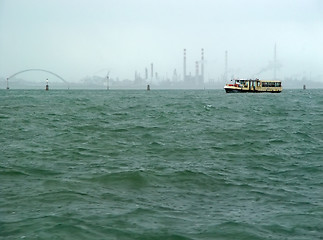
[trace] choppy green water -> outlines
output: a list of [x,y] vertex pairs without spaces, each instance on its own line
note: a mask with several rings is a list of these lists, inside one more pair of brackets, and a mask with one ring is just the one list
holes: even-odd
[[226,94],[222,91],[48,91],[1,90],[0,98],[0,239],[323,239],[323,90],[285,90],[280,94]]

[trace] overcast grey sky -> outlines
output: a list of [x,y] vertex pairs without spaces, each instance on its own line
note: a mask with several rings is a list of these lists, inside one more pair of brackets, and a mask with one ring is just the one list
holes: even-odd
[[201,47],[205,50],[206,77],[217,79],[224,71],[224,51],[228,51],[229,74],[237,77],[250,78],[248,77],[272,78],[273,71],[265,71],[258,75],[254,75],[266,68],[273,60],[275,42],[277,46],[277,58],[281,66],[277,74],[279,78],[296,75],[323,76],[323,0],[175,0],[28,0],[0,0],[0,77],[6,77],[19,71],[30,68],[41,68],[55,72],[69,81],[77,81],[86,76],[107,74],[101,69],[109,69],[112,77],[127,78],[132,79],[136,70],[144,74],[145,67],[149,68],[151,61],[160,76],[171,76],[174,69],[181,75],[183,70],[183,49],[187,48],[187,71],[193,74],[195,61],[200,59]]

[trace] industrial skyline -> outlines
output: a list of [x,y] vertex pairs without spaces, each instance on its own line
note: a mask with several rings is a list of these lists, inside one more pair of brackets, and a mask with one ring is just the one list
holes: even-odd
[[[323,82],[323,74],[321,64],[323,60],[323,49],[321,45],[323,37],[323,2],[319,0],[263,0],[259,1],[251,0],[226,0],[203,0],[199,1],[191,0],[166,1],[128,0],[113,1],[95,0],[48,1],[38,0],[1,0],[0,5],[0,33],[2,37],[0,41],[0,78],[4,80],[9,76],[19,71],[29,69],[43,69],[57,73],[69,82],[76,83],[85,78],[101,77],[107,86],[106,73],[110,71],[111,86],[115,80],[134,80],[135,77],[145,79],[147,70],[148,78],[157,81],[183,81],[184,74],[188,82],[196,82],[196,72],[203,77],[204,83],[221,81],[233,77],[271,79],[274,75],[272,68],[276,66],[276,75],[278,79],[307,77],[319,82]],[[43,77],[38,72],[29,72],[18,76],[34,82]],[[183,48],[187,50],[185,75],[183,67]],[[201,63],[201,47],[204,51],[203,67]],[[273,51],[276,42],[276,61],[274,60]],[[153,75],[151,78],[151,63],[153,63]],[[227,64],[225,59],[227,50]]]
[[[233,72],[229,72],[228,67],[228,51],[224,50],[224,56],[222,73],[216,76],[211,76],[205,73],[205,62],[208,62],[204,58],[204,48],[200,48],[200,59],[187,58],[187,54],[188,50],[184,47],[183,52],[183,62],[182,75],[177,73],[179,69],[173,68],[173,70],[167,72],[172,72],[172,75],[165,74],[154,70],[154,63],[150,62],[150,72],[147,66],[144,69],[144,77],[142,77],[142,72],[135,69],[135,74],[133,79],[120,79],[116,73],[110,80],[113,82],[125,81],[129,84],[132,80],[135,84],[150,84],[167,86],[167,84],[173,83],[172,85],[180,88],[186,86],[189,88],[202,88],[215,82],[224,83],[235,77],[239,77]],[[272,79],[277,79],[277,73],[281,66],[281,64],[277,57],[277,45],[275,42],[273,50],[274,49],[271,63],[270,63],[255,74],[247,77],[243,76],[243,78],[248,78],[259,77],[258,75],[264,72],[272,72]],[[35,71],[46,72],[52,75],[66,83],[68,83],[68,81],[56,73],[43,69],[33,68],[35,69],[27,69],[21,70],[7,77],[0,77],[0,79],[6,79],[7,88],[9,88],[8,84],[8,80],[13,78],[22,73]],[[188,63],[195,63],[195,74],[192,67],[187,67]],[[109,79],[105,85],[109,90]],[[100,79],[100,76],[94,75],[95,79]],[[28,78],[28,76],[20,76],[21,79]],[[80,81],[69,82],[72,83],[80,84]],[[287,76],[291,80],[294,76]],[[278,80],[283,78],[278,75]],[[109,69],[103,69],[100,71],[106,71]],[[86,78],[91,78],[89,74]],[[308,79],[308,76],[302,78]],[[219,70],[221,73],[221,68]]]
[[[63,87],[69,88],[71,87],[80,88],[96,88],[100,89],[104,87],[108,90],[111,88],[137,88],[141,89],[148,85],[153,87],[151,88],[163,88],[176,89],[185,88],[190,89],[221,88],[224,83],[229,81],[231,78],[238,77],[233,74],[229,77],[228,67],[229,63],[228,51],[224,51],[223,68],[222,74],[205,79],[205,62],[207,62],[204,55],[205,53],[204,48],[200,48],[200,59],[194,59],[189,57],[189,52],[185,47],[183,50],[183,60],[182,75],[178,74],[178,70],[174,68],[170,76],[158,73],[154,67],[154,62],[150,63],[150,70],[148,70],[148,66],[144,67],[144,73],[142,78],[142,71],[135,70],[134,79],[120,79],[118,76],[110,77],[110,70],[104,78],[96,75],[86,77],[76,82],[69,82],[61,76],[56,73],[43,69],[27,69],[19,71],[6,78],[6,88],[9,89],[9,80],[14,83],[14,85],[19,86],[24,84],[30,87],[36,87],[37,84],[22,80],[27,77],[20,74],[31,72],[40,72],[49,74],[54,78],[52,82],[56,82],[55,78],[60,80],[64,83]],[[272,64],[270,64],[258,72],[258,74],[264,72],[272,72],[272,79],[276,79],[279,66],[277,56],[277,44],[275,43],[274,47]],[[301,81],[304,83],[312,80],[307,76],[302,76]],[[195,73],[192,67],[186,67],[191,62],[195,63]],[[48,76],[46,76],[46,84],[48,88]],[[292,76],[284,79],[293,80]],[[18,75],[22,75],[19,78],[15,79]],[[297,81],[301,79],[293,79]],[[59,83],[58,86],[62,87]],[[103,69],[102,71],[107,71]]]
[[[187,49],[184,49],[183,70],[183,74],[182,76],[177,73],[178,72],[176,68],[172,71],[172,75],[173,76],[169,77],[168,76],[160,78],[160,74],[156,71],[154,73],[154,63],[150,63],[150,77],[147,76],[149,76],[147,66],[145,69],[145,77],[143,78],[146,82],[151,84],[155,81],[165,80],[169,80],[174,82],[178,82],[181,81],[186,84],[192,85],[199,86],[203,85],[205,81],[204,78],[204,50],[202,47],[201,52],[201,59],[199,60],[195,60],[195,75],[192,74],[191,71],[187,75],[186,50]],[[140,71],[136,70],[135,72],[135,76],[134,80],[143,79],[141,77]]]
[[[210,79],[205,79],[205,69],[204,65],[205,61],[204,56],[204,48],[201,48],[201,53],[200,60],[196,59],[192,59],[188,62],[195,62],[195,74],[192,74],[192,69],[187,69],[187,50],[185,47],[183,50],[183,76],[177,74],[177,70],[178,69],[174,68],[172,77],[162,74],[162,78],[157,71],[154,71],[154,62],[150,63],[150,78],[149,75],[147,66],[145,69],[144,78],[141,77],[140,71],[136,70],[135,71],[134,81],[143,80],[147,83],[152,84],[153,82],[166,81],[181,82],[188,85],[197,87],[202,86],[206,82],[210,81]],[[51,71],[37,68],[33,69],[29,69],[21,70],[7,77],[7,81],[12,78],[22,73],[35,71],[41,72],[45,72],[53,75],[67,84],[67,80],[66,80],[58,74]],[[218,78],[219,80],[228,81],[228,52],[226,49],[224,60],[224,70],[222,76]],[[277,60],[276,49],[276,43],[274,49],[274,62],[273,66],[274,71],[273,78],[276,79],[276,71],[277,73],[276,64]],[[272,69],[268,68],[261,71],[267,71]],[[109,78],[110,71],[108,71],[107,78]],[[217,77],[214,75],[214,79]],[[131,80],[130,78],[126,80]]]

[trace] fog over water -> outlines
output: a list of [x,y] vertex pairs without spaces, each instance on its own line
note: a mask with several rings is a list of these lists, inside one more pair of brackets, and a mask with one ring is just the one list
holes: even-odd
[[[98,81],[98,85],[105,86],[103,80],[109,71],[111,81],[124,80],[134,81],[136,77],[145,79],[147,70],[150,79],[151,63],[154,67],[154,79],[156,83],[163,81],[183,81],[183,49],[186,49],[187,74],[195,75],[197,60],[201,72],[201,49],[204,48],[204,82],[224,82],[225,68],[225,51],[228,51],[227,66],[227,81],[232,77],[272,79],[274,75],[273,67],[276,63],[276,77],[291,86],[295,82],[301,84],[308,82],[323,82],[322,64],[323,60],[323,50],[321,46],[323,38],[323,2],[319,0],[252,0],[234,1],[203,0],[199,1],[187,0],[172,1],[124,0],[95,1],[83,0],[54,0],[43,1],[39,0],[0,0],[0,87],[4,88],[6,78],[24,69],[45,69],[55,73],[72,83]],[[16,77],[23,81],[43,81],[47,74],[38,72],[26,72]],[[50,81],[61,81],[52,76]],[[276,44],[276,61],[274,52]]]

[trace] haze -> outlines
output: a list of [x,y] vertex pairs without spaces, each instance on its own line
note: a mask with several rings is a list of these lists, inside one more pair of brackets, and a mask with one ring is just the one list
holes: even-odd
[[[323,0],[198,0],[165,0],[161,1],[143,0],[0,0],[0,78],[3,79],[21,70],[33,68],[39,68],[53,71],[71,82],[77,82],[85,77],[98,76],[104,77],[109,70],[111,78],[133,80],[136,71],[143,76],[146,68],[150,70],[150,64],[154,63],[154,69],[162,79],[171,78],[175,69],[180,77],[183,73],[183,48],[187,50],[187,72],[195,73],[195,61],[200,61],[201,49],[204,48],[205,68],[205,83],[211,80],[222,81],[225,68],[225,51],[228,51],[228,75],[231,77],[273,79],[272,65],[274,58],[274,47],[276,43],[277,68],[277,78],[294,80],[303,79],[323,83],[323,50],[322,46],[323,34]],[[27,73],[19,78],[29,78]]]

